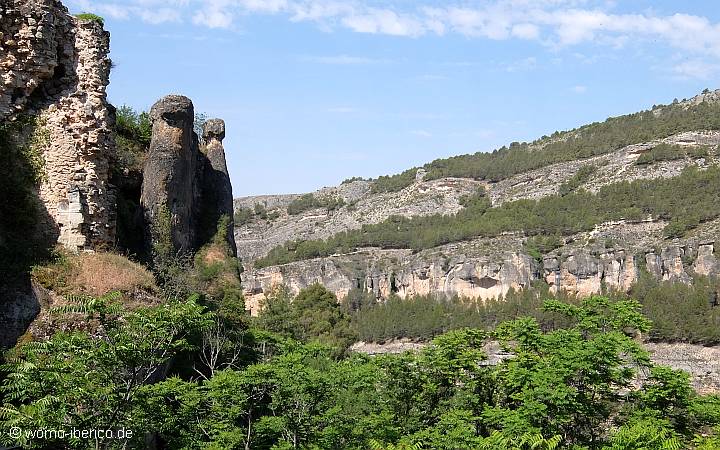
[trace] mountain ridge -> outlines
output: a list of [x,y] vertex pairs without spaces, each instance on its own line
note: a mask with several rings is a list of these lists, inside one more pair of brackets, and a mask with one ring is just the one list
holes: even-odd
[[[399,189],[379,190],[373,187],[395,177],[408,177],[407,172],[374,180],[359,180],[321,189],[311,195],[317,199],[334,198],[333,208],[325,208],[307,200],[309,194],[236,198],[236,211],[247,211],[259,205],[264,210],[265,218],[253,214],[235,230],[239,253],[245,267],[243,279],[249,304],[255,311],[268,289],[277,284],[287,284],[293,291],[320,281],[342,299],[353,288],[375,293],[378,299],[392,294],[411,295],[430,293],[488,298],[504,295],[510,288],[522,288],[537,279],[553,284],[556,270],[574,292],[585,295],[599,290],[607,272],[596,256],[588,255],[569,258],[569,251],[578,254],[599,252],[572,246],[572,241],[597,239],[597,230],[561,233],[561,241],[548,247],[542,241],[555,236],[533,236],[511,233],[513,243],[505,247],[514,250],[493,261],[488,255],[483,256],[486,264],[473,260],[456,282],[450,270],[437,270],[432,258],[421,263],[418,259],[439,249],[474,241],[463,238],[427,248],[402,251],[403,246],[390,245],[332,251],[303,257],[296,254],[338,237],[361,236],[390,227],[387,221],[400,220],[399,226],[413,227],[423,217],[456,214],[467,209],[461,201],[485,189],[491,210],[516,201],[560,198],[573,192],[601,193],[631,181],[679,178],[689,166],[704,171],[717,165],[720,140],[720,94],[720,90],[705,92],[691,99],[612,119],[617,121],[625,117],[658,117],[672,113],[678,122],[665,122],[673,133],[613,149],[587,150],[589,157],[558,161],[495,180],[473,177],[447,176],[433,179],[433,170],[438,170],[439,159],[416,170],[409,184]],[[639,252],[637,258],[645,266],[648,258],[662,258],[663,249],[668,254],[715,253],[716,223],[711,220],[705,231],[691,230],[695,225],[677,232],[690,234],[674,241],[661,231],[682,218],[638,217],[629,221],[639,223],[638,227],[652,228],[652,241],[643,248],[625,244],[623,236],[607,250]],[[695,271],[691,264],[676,263],[670,256],[666,267],[659,263],[658,278],[688,280]],[[616,258],[617,264],[628,270],[622,282],[616,274],[610,284],[624,290],[638,277],[634,253]],[[568,259],[584,261],[581,272],[594,272],[598,279],[589,284],[566,267]],[[557,142],[572,139],[596,123],[543,138]],[[545,151],[532,144],[514,144],[493,153],[502,157],[526,145],[534,155]],[[627,226],[627,221],[612,225],[617,219],[598,222],[595,227],[617,230]],[[434,273],[429,287],[426,280],[417,281],[417,270],[407,270],[412,265],[424,268],[419,272]],[[287,209],[304,197],[310,207],[290,215]],[[709,274],[715,274],[717,261],[709,261],[699,271]],[[518,260],[507,268],[513,275],[501,274],[510,254]],[[448,257],[461,260],[462,251],[450,249]],[[697,130],[682,130],[703,122],[708,126]],[[488,288],[476,286],[473,279],[494,285]],[[272,253],[291,256],[273,260]],[[614,136],[620,132],[610,127],[607,135]],[[575,142],[576,148],[587,148],[582,142]],[[359,254],[367,255],[363,258],[347,258]],[[475,155],[462,155],[454,158],[471,158]],[[541,273],[546,265],[551,273]],[[406,223],[394,216],[406,217]],[[716,185],[714,174],[709,181]]]

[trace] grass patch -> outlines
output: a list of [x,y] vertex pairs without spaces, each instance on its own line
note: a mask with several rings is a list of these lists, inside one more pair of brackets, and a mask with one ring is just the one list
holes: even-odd
[[104,18],[98,15],[90,13],[82,13],[80,14],[76,14],[75,16],[78,20],[85,21],[90,21],[97,22],[104,26]]
[[52,263],[40,266],[35,266],[32,271],[33,279],[44,287],[60,294],[82,293],[94,296],[101,296],[114,291],[125,293],[131,293],[138,290],[153,292],[157,289],[152,274],[143,266],[121,255],[110,253],[85,253],[74,255],[59,251]]

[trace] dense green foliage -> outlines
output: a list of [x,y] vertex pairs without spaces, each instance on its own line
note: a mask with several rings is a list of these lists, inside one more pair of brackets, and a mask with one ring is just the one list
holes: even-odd
[[315,340],[338,348],[343,351],[356,341],[357,336],[350,326],[350,316],[344,311],[335,295],[319,284],[314,284],[309,287],[301,290],[294,299],[286,288],[281,285],[267,295],[262,306],[263,311],[258,318],[257,325],[261,328],[291,338],[304,341]]
[[[566,325],[545,333],[532,317],[502,323],[492,332],[466,328],[440,335],[420,352],[372,357],[353,355],[340,358],[326,346],[277,338],[255,329],[236,336],[213,332],[218,315],[203,310],[195,301],[177,302],[127,313],[110,299],[87,299],[57,312],[85,316],[88,324],[103,324],[96,332],[58,333],[48,342],[26,344],[13,351],[3,369],[8,375],[2,387],[3,401],[0,417],[4,429],[131,429],[132,438],[87,440],[55,436],[40,438],[1,436],[3,443],[31,448],[143,448],[151,435],[159,448],[176,449],[448,449],[565,449],[584,450],[712,448],[718,436],[709,430],[720,423],[720,398],[694,394],[686,374],[653,364],[633,336],[648,329],[649,323],[640,313],[638,302],[594,297],[575,304],[545,301],[544,311],[562,317]],[[217,352],[215,370],[203,369],[190,376],[176,361],[195,360],[216,343],[219,334],[223,343],[235,342],[234,352]],[[497,340],[509,357],[488,365],[484,345]],[[638,373],[648,374],[645,383],[636,384]],[[168,377],[156,376],[160,367],[169,369]],[[316,287],[313,297],[326,295]]]
[[653,320],[653,326],[646,338],[653,340],[667,342],[687,342],[708,345],[714,345],[720,343],[720,305],[718,297],[720,290],[720,281],[716,279],[709,279],[705,277],[697,277],[692,280],[692,284],[676,283],[667,281],[659,282],[644,271],[639,280],[631,290],[631,295],[642,302],[644,313]]
[[137,170],[141,171],[145,159],[145,155],[149,148],[152,135],[152,125],[148,112],[138,112],[128,106],[124,105],[116,109],[116,120],[115,129],[116,133],[117,155],[119,165],[118,170],[124,169]]
[[371,193],[395,192],[399,191],[412,184],[416,178],[417,168],[411,168],[399,174],[388,176],[380,176],[374,181],[371,187]]
[[[564,325],[555,314],[548,315],[542,308],[544,298],[556,298],[543,282],[535,286],[519,291],[511,291],[501,299],[480,300],[452,297],[420,296],[404,299],[393,296],[382,302],[367,301],[352,314],[352,323],[361,341],[380,342],[404,338],[425,341],[445,332],[465,327],[479,328],[487,330],[493,329],[501,322],[524,316],[534,317],[545,331]],[[650,340],[664,342],[685,342],[707,345],[720,344],[720,280],[697,277],[689,284],[658,281],[643,271],[638,282],[630,290],[631,295],[642,304],[644,314],[653,321],[653,326],[645,337]],[[577,301],[562,294],[557,299],[572,303]],[[626,298],[625,294],[613,293],[616,298]]]
[[691,146],[673,145],[662,143],[640,155],[636,162],[637,165],[645,165],[662,161],[669,161],[686,158],[686,157],[695,158],[707,157],[709,153],[709,148],[706,146]]
[[[503,147],[490,153],[478,153],[436,160],[423,166],[427,171],[426,179],[436,179],[446,177],[461,177],[497,181],[531,170],[562,162],[587,158],[608,153],[628,145],[659,139],[684,131],[720,129],[720,104],[704,102],[689,107],[679,104],[659,106],[647,111],[611,118],[562,133],[557,132],[530,143],[511,143],[509,147]],[[412,184],[417,169],[414,168],[396,175],[379,177],[372,186],[373,192],[396,192]]]
[[647,179],[604,185],[596,194],[580,190],[563,195],[548,196],[537,200],[524,199],[505,203],[491,209],[489,199],[479,194],[468,201],[467,206],[455,215],[436,215],[409,218],[393,216],[378,224],[365,225],[360,229],[340,233],[324,241],[292,241],[271,250],[267,256],[256,261],[255,266],[261,267],[349,252],[360,247],[407,248],[419,250],[478,237],[496,236],[504,232],[522,232],[529,236],[540,235],[560,236],[591,230],[599,223],[618,219],[639,220],[649,217],[671,221],[664,232],[669,237],[679,237],[703,222],[720,216],[720,167],[713,166],[704,171],[690,166],[675,178]]
[[329,210],[334,210],[342,207],[345,203],[343,199],[339,197],[325,197],[319,198],[310,192],[309,194],[305,194],[293,200],[287,207],[288,214],[293,215],[297,215],[309,210],[320,208],[325,208]]
[[[551,330],[562,323],[557,315],[547,313],[542,309],[544,300],[553,297],[546,284],[537,287],[525,289],[521,291],[511,291],[501,299],[477,300],[454,297],[447,298],[430,295],[402,299],[394,295],[380,303],[367,303],[352,314],[352,321],[361,341],[372,342],[382,342],[405,338],[413,340],[427,341],[445,332],[469,327],[487,330],[493,329],[501,322],[524,316],[535,318],[544,330]],[[572,299],[562,296],[563,301],[573,301]]]

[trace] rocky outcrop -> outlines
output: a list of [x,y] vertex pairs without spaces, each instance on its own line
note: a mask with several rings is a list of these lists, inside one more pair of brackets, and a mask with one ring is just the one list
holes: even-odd
[[[378,300],[394,294],[402,298],[421,295],[455,296],[478,299],[502,298],[511,289],[518,290],[529,286],[536,281],[545,281],[552,291],[584,296],[609,291],[626,291],[637,281],[642,268],[660,280],[691,282],[693,275],[720,276],[720,261],[715,250],[717,244],[709,237],[717,235],[720,221],[704,224],[697,232],[698,236],[675,242],[656,249],[654,244],[662,241],[662,223],[651,222],[606,224],[589,233],[581,233],[567,238],[567,244],[538,261],[528,255],[523,248],[524,236],[511,235],[447,245],[413,254],[410,250],[390,250],[368,249],[351,254],[335,256],[246,271],[242,275],[247,307],[254,313],[258,312],[265,293],[278,284],[286,284],[293,293],[316,282],[323,284],[342,300],[352,288],[372,292]],[[625,242],[624,247],[605,247],[610,240]]]
[[224,122],[218,119],[211,119],[205,126],[206,147],[204,154],[200,149],[198,137],[193,130],[194,118],[194,108],[191,99],[178,95],[169,95],[156,102],[150,113],[153,126],[150,148],[144,171],[140,204],[144,212],[146,248],[149,254],[154,244],[168,238],[175,253],[185,254],[194,252],[209,241],[215,233],[220,217],[226,215],[230,218],[227,240],[233,255],[237,255],[232,228],[232,189],[227,170],[222,142],[225,133]]
[[45,225],[47,235],[71,250],[85,250],[115,244],[115,213],[114,190],[109,181],[109,169],[115,148],[105,90],[110,78],[109,35],[104,29],[101,22],[93,20],[79,20],[71,16],[60,2],[49,0],[32,1],[10,0],[3,4],[3,13],[0,17],[0,66],[3,70],[0,88],[0,120],[15,120],[20,114],[36,117],[34,134],[42,136],[42,141],[34,144],[42,146],[43,173],[39,196],[52,221]]
[[5,0],[2,5],[2,13],[0,17],[0,66],[2,70],[0,88],[0,121],[25,110],[27,105],[34,100],[57,96],[71,81],[74,70],[73,65],[75,50],[74,34],[76,22],[58,0],[42,0],[30,2],[19,0]]
[[[4,176],[3,200],[21,199],[21,204],[14,209],[6,207],[0,210],[0,217],[25,214],[26,221],[0,220],[0,291],[5,295],[0,307],[0,347],[12,346],[38,313],[42,301],[30,278],[30,268],[46,255],[55,242],[75,252],[130,246],[117,241],[117,191],[109,180],[117,159],[114,129],[114,109],[108,104],[106,95],[111,65],[109,57],[109,33],[104,30],[102,20],[94,15],[85,19],[73,17],[59,0],[2,0],[0,10],[0,129],[5,138],[0,144],[4,156],[16,158],[22,173],[23,186],[7,186],[15,182]],[[166,208],[174,250],[192,252],[204,245],[215,233],[218,218],[228,214],[232,221],[232,193],[222,145],[224,123],[216,119],[206,125],[207,155],[202,152],[193,128],[194,114],[190,100],[179,95],[162,99],[153,109],[154,133],[142,190],[138,173],[137,188],[130,193],[135,206],[142,199],[149,224],[156,224]],[[142,213],[137,215],[138,241],[144,241]],[[227,237],[233,256],[235,252],[233,235],[230,231]],[[33,225],[21,230],[10,226],[17,223]]]
[[170,95],[156,102],[151,109],[150,114],[153,126],[150,148],[144,169],[141,202],[144,211],[147,228],[146,235],[148,251],[152,248],[153,243],[163,239],[159,234],[168,233],[176,251],[188,252],[196,247],[196,222],[197,200],[199,196],[198,175],[199,153],[197,139],[193,131],[194,109],[191,100],[185,96]]
[[4,156],[16,157],[22,148],[23,159],[9,166],[19,168],[31,167],[35,174],[29,185],[3,186],[3,201],[20,203],[6,205],[0,213],[24,214],[27,227],[20,230],[9,230],[0,226],[0,234],[13,234],[12,242],[6,242],[7,236],[0,236],[0,247],[12,249],[0,257],[0,292],[4,293],[0,307],[0,344],[3,348],[13,345],[39,312],[41,303],[39,291],[30,281],[29,269],[57,242],[72,251],[84,251],[113,246],[115,242],[115,191],[109,180],[110,167],[115,156],[111,108],[105,99],[110,70],[109,37],[100,20],[77,20],[58,0],[3,0],[0,7],[0,120],[9,140],[3,143]]
[[217,224],[224,215],[230,220],[227,230],[226,240],[234,255],[238,255],[234,237],[234,229],[232,220],[234,211],[232,187],[227,166],[224,147],[222,142],[225,137],[225,122],[220,119],[209,119],[203,125],[203,132],[204,152],[206,159],[204,166],[203,195],[202,205],[205,211],[202,215],[209,224],[209,230],[214,229],[213,224]]

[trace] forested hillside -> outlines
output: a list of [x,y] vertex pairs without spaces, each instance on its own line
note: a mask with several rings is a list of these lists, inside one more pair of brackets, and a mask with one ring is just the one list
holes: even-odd
[[693,98],[543,137],[531,143],[515,143],[495,151],[438,160],[396,175],[370,180],[356,178],[311,194],[240,199],[236,205],[240,224],[235,233],[244,270],[243,278],[245,294],[253,313],[276,282],[293,286],[293,293],[319,280],[341,299],[354,289],[370,292],[384,302],[394,295],[404,298],[427,295],[443,298],[459,297],[487,301],[539,283],[580,296],[616,290],[626,292],[639,281],[640,269],[647,265],[653,277],[687,284],[694,276],[716,277],[720,271],[717,256],[720,210],[717,199],[720,192],[720,91],[706,91]]
[[665,235],[669,238],[682,237],[689,230],[701,223],[720,216],[720,169],[715,166],[706,170],[687,169],[679,177],[618,183],[602,187],[597,193],[591,193],[583,190],[566,192],[536,200],[520,200],[493,207],[482,191],[460,200],[465,208],[455,215],[439,214],[414,218],[394,217],[375,225],[365,225],[360,230],[346,231],[324,241],[294,241],[273,250],[265,257],[254,262],[257,268],[352,251],[359,247],[404,248],[420,250],[481,236],[496,236],[505,232],[519,232],[529,236],[561,236],[589,230],[601,223],[614,220],[640,220],[648,218],[666,220]]
[[[545,136],[531,143],[513,143],[489,153],[482,152],[436,160],[423,166],[429,179],[448,177],[465,177],[497,182],[517,174],[559,162],[583,159],[611,152],[628,145],[660,139],[683,131],[720,129],[720,102],[701,102],[697,104],[685,102],[674,102],[673,104],[656,106],[650,110],[612,118],[565,132],[556,132],[549,136]],[[372,187],[374,192],[398,191],[414,182],[417,167],[396,175],[379,177]]]

